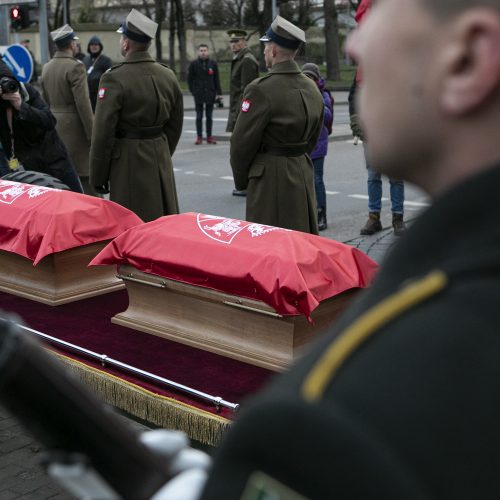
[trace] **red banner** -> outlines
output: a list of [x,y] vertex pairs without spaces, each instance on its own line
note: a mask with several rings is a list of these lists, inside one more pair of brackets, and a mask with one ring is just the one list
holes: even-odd
[[33,261],[35,266],[46,255],[83,245],[114,238],[127,229],[142,224],[142,220],[131,211],[113,202],[77,193],[3,180],[0,180],[0,249],[21,255]]
[[129,264],[143,272],[252,299],[260,300],[274,308],[279,313],[285,315],[305,314],[308,318],[319,302],[349,289],[369,285],[378,268],[377,264],[362,252],[350,246],[315,235],[233,219],[193,213],[167,216],[131,229],[117,237],[92,260],[91,265]]

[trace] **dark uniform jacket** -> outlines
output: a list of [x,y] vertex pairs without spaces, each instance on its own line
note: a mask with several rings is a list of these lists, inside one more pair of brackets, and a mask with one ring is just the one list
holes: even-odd
[[248,85],[245,91],[241,108],[231,140],[230,158],[236,189],[240,190],[247,189],[247,199],[246,220],[317,234],[317,220],[312,161],[307,154],[313,150],[323,126],[323,99],[315,83],[304,75],[293,60],[274,65],[269,73]]
[[[26,94],[21,90],[23,100],[19,111],[12,108],[12,121],[15,156],[19,159],[25,170],[31,170],[46,173],[59,179],[64,178],[68,171],[75,171],[69,159],[66,149],[55,129],[56,121],[48,106],[41,97],[37,89],[29,84],[24,84]],[[0,100],[0,130],[1,142],[7,158],[12,157],[12,143],[10,129],[7,120],[7,107],[11,107],[6,101]]]
[[199,58],[191,63],[188,70],[188,83],[189,89],[193,96],[196,102],[203,103],[213,104],[216,96],[222,94],[220,85],[219,72],[217,63],[209,58],[204,60]]
[[234,128],[235,124],[240,108],[242,96],[246,86],[255,79],[259,77],[259,66],[256,58],[248,48],[243,48],[236,56],[231,63],[230,92],[229,112],[226,132],[232,132]]
[[84,63],[87,73],[87,78],[89,90],[89,94],[92,108],[95,111],[100,78],[104,72],[108,70],[112,65],[112,60],[101,52],[96,58],[93,54],[86,54],[82,62]]
[[174,152],[181,134],[183,121],[183,100],[180,88],[174,73],[167,67],[158,63],[146,52],[137,52],[132,54],[122,63],[113,67],[102,76],[96,108],[95,124],[90,155],[90,173],[92,186],[110,184],[110,199],[130,209],[145,221],[150,221],[164,215],[178,213],[178,203],[171,156]]
[[66,147],[79,176],[85,177],[89,175],[89,169],[88,164],[90,143],[92,134],[93,114],[90,102],[85,67],[82,62],[62,51],[56,51],[53,59],[44,65],[42,72],[42,88],[44,97],[57,121],[56,128]]
[[387,258],[373,286],[289,373],[279,379],[243,414],[221,450],[204,498],[238,498],[252,472],[260,470],[309,498],[482,499],[500,497],[498,474],[500,467],[500,268],[500,203],[497,192],[500,181],[500,166],[463,183],[445,194],[413,224]]

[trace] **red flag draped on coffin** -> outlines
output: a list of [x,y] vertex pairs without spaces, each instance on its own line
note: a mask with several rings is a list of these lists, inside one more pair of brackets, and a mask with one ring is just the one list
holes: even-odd
[[72,192],[3,180],[0,180],[0,249],[15,253],[34,261],[34,266],[47,255],[83,245],[114,238],[127,229],[143,223],[139,217],[127,209],[113,202]]
[[129,264],[143,272],[264,302],[283,315],[305,314],[308,318],[321,301],[352,288],[368,286],[378,268],[377,264],[362,252],[350,246],[318,236],[300,232],[227,218],[193,213],[167,216],[131,229],[117,237],[92,260],[90,265]]

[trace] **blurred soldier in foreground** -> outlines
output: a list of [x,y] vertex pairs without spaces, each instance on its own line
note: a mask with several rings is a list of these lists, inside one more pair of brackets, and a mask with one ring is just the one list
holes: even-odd
[[305,75],[293,60],[301,43],[305,42],[304,32],[278,15],[261,41],[265,43],[264,56],[270,72],[248,85],[244,93],[241,107],[231,139],[231,164],[237,190],[247,190],[246,220],[316,234],[318,233],[313,168],[309,154],[314,148],[323,126],[323,99],[315,83]]
[[77,37],[70,26],[67,24],[50,33],[57,49],[52,60],[45,64],[42,70],[42,88],[44,97],[57,121],[56,129],[66,148],[79,176],[85,193],[96,195],[89,183],[89,171],[88,162],[93,120],[93,115],[90,103],[85,68],[83,64],[74,57]]
[[373,286],[339,321],[336,328],[324,335],[300,362],[243,411],[217,455],[203,498],[253,498],[297,498],[388,499],[499,498],[500,440],[500,334],[500,224],[500,140],[500,0],[382,0],[375,3],[370,13],[348,41],[348,54],[360,63],[364,78],[358,94],[361,125],[369,138],[367,146],[368,162],[381,173],[415,183],[431,195],[435,203],[405,232],[389,256]]
[[166,66],[155,61],[148,52],[151,42],[155,35],[158,25],[133,8],[125,22],[118,31],[121,35],[120,44],[125,61],[113,67],[102,76],[98,93],[95,121],[90,157],[91,183],[102,193],[110,192],[110,199],[130,209],[145,221],[150,221],[164,215],[175,214],[179,211],[171,156],[174,152],[181,134],[183,121],[183,101],[181,91],[174,73]]

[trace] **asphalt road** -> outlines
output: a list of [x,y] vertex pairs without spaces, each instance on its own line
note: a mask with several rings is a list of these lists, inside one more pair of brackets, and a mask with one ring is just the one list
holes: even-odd
[[[232,196],[233,182],[229,159],[229,135],[225,133],[227,109],[214,111],[214,135],[222,136],[217,145],[193,145],[196,137],[194,111],[186,110],[182,139],[173,159],[181,212],[192,211],[240,219],[245,219],[245,198]],[[343,241],[358,237],[360,228],[364,225],[367,215],[367,197],[366,174],[362,145],[354,145],[352,139],[348,139],[344,138],[330,142],[328,155],[325,162],[324,177],[327,193],[328,229],[321,235]],[[416,187],[407,184],[405,209],[406,217],[411,218],[428,203],[427,197]],[[388,181],[383,182],[383,205],[382,218],[384,227],[391,225],[391,218]],[[348,121],[348,112],[346,103],[335,107],[335,126],[346,128]]]

